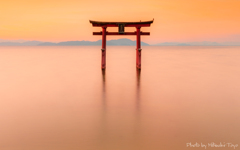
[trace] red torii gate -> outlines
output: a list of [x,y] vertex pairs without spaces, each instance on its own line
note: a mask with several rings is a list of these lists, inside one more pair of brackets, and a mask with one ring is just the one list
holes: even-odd
[[[102,31],[100,32],[93,32],[93,35],[102,35],[102,65],[102,69],[105,69],[106,67],[106,35],[137,35],[137,40],[136,45],[137,43],[136,56],[136,65],[137,69],[141,69],[141,44],[140,35],[150,35],[150,32],[141,32],[140,29],[142,27],[150,27],[150,24],[153,23],[153,19],[152,21],[136,22],[107,22],[95,21],[89,20],[93,27],[102,27]],[[106,29],[108,27],[117,27],[119,28],[119,32],[107,32]],[[124,32],[124,27],[136,27],[136,30],[138,31],[132,32]]]

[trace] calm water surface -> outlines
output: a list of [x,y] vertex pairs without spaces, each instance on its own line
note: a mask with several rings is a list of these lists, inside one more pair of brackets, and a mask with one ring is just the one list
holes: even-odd
[[[135,47],[131,46],[107,46],[107,68],[105,72],[100,69],[101,53],[100,46],[83,46],[81,47],[0,47],[0,150],[196,150],[204,150],[206,148],[199,148],[187,147],[187,143],[202,143],[206,145],[212,142],[218,144],[230,143],[239,145],[236,149],[240,149],[240,51],[240,47],[157,47],[151,46],[143,47],[142,56],[142,72],[136,71],[135,58]],[[234,149],[227,145],[223,148],[215,148],[207,147],[207,149]]]

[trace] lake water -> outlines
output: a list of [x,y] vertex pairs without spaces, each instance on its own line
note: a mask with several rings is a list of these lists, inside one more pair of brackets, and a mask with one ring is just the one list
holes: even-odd
[[[101,46],[51,47],[27,47],[0,47],[0,150],[196,150],[209,149],[216,150],[227,149],[231,150],[240,149],[240,47],[173,47],[164,47],[150,46],[142,47],[142,68],[140,72],[136,70],[135,46],[107,46],[106,72],[101,71]],[[213,141],[217,145],[226,145],[222,148],[214,148],[210,146]]]

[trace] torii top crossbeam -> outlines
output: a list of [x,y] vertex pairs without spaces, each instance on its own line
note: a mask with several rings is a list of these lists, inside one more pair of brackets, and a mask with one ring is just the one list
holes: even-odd
[[[137,44],[137,50],[136,54],[137,54],[136,60],[136,64],[138,69],[141,69],[141,46],[140,35],[150,35],[150,32],[141,32],[140,29],[142,27],[150,27],[154,20],[149,21],[131,22],[111,22],[95,21],[89,20],[93,27],[102,27],[102,31],[100,32],[93,32],[93,35],[102,35],[102,69],[105,69],[106,67],[106,35],[135,35],[137,36],[137,40],[136,46]],[[106,29],[108,27],[118,27],[118,32],[107,32]],[[136,31],[134,32],[125,32],[124,29],[126,27],[136,27]]]
[[153,20],[149,21],[145,21],[141,22],[143,21],[137,22],[108,22],[98,21],[94,21],[90,20],[90,24],[91,22],[93,26],[101,26],[114,27],[118,27],[119,24],[125,24],[125,27],[131,27],[142,26],[149,27],[152,22],[153,24]]

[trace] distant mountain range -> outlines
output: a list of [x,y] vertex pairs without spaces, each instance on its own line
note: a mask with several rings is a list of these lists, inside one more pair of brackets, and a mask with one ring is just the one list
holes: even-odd
[[[1,40],[0,38],[0,46],[89,46],[100,45],[102,44],[102,40],[94,41],[69,41],[56,43],[50,42],[33,41],[17,40],[13,41],[5,40]],[[161,43],[152,45],[153,46],[240,46],[240,42],[223,42],[221,43],[204,41],[202,42],[188,42],[184,43],[170,42]],[[129,39],[125,38],[122,39],[112,40],[107,41],[107,45],[118,46],[134,46],[136,45],[136,41],[133,41]],[[150,44],[143,42],[141,42],[141,45],[144,46],[151,46]]]
[[[102,40],[94,41],[69,41],[56,43],[50,42],[31,41],[20,42],[16,42],[6,41],[1,42],[1,39],[0,41],[0,46],[89,46],[100,45],[102,44]],[[124,39],[112,40],[107,41],[106,45],[121,46],[132,46],[136,45],[136,41],[133,41],[129,39],[123,38]],[[144,42],[141,42],[141,45],[144,46],[148,46],[150,45]]]
[[156,44],[154,45],[158,46],[240,46],[240,42],[224,42],[220,43],[214,42],[202,41],[204,42],[188,42],[184,43],[172,42],[168,42]]

